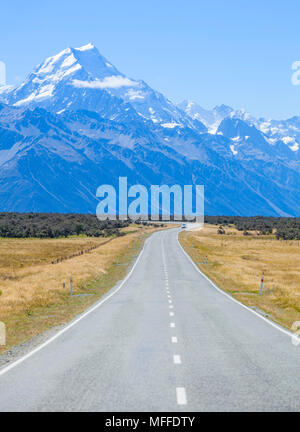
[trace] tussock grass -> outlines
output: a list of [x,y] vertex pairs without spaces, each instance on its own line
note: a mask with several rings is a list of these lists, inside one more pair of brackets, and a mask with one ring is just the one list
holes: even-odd
[[[250,306],[255,306],[269,314],[273,320],[289,328],[294,321],[300,320],[300,241],[296,240],[288,241],[276,240],[274,236],[258,236],[256,232],[251,232],[251,236],[244,236],[233,227],[225,227],[226,235],[217,235],[218,226],[205,225],[202,231],[190,232],[184,232],[180,234],[180,242],[196,263],[203,262],[204,256],[208,256],[208,265],[198,264],[202,271],[216,283],[219,287],[228,292],[240,301]],[[264,275],[265,279],[263,295],[259,295],[261,275]],[[194,248],[189,247],[194,243]]]

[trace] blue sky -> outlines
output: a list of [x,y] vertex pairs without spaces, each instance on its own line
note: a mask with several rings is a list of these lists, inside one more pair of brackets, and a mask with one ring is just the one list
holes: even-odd
[[176,103],[184,99],[192,99],[206,108],[223,103],[239,108],[244,108],[257,116],[284,118],[300,114],[300,86],[291,85],[292,63],[300,59],[299,27],[300,3],[296,0],[213,0],[207,1],[198,0],[104,1],[100,0],[78,1],[74,0],[30,1],[11,0],[0,4],[0,59],[7,64],[7,80],[10,85],[19,82],[41,61],[69,46],[77,47],[91,42],[121,71],[131,77],[142,79]]

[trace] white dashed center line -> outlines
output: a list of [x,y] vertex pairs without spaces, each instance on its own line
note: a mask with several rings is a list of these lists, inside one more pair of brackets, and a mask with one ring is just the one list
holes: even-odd
[[[166,266],[165,254],[164,249],[163,242],[161,243],[162,249],[163,266],[164,272],[164,278],[167,297],[169,305],[169,309],[173,309],[169,286],[169,281],[168,274]],[[184,387],[177,387],[176,390],[176,394],[177,404],[180,405],[187,405],[187,400],[186,391]],[[173,363],[176,365],[181,364],[181,356],[178,354],[174,354],[173,357]],[[173,344],[177,344],[178,340],[176,336],[171,336],[171,343]],[[169,315],[170,317],[174,317],[175,313],[173,311],[169,311]],[[170,322],[170,328],[174,328],[176,327],[174,322]]]
[[180,405],[185,405],[187,404],[187,400],[186,391],[184,387],[178,387],[176,388],[176,392],[177,404]]
[[174,355],[173,358],[174,364],[181,364],[181,359],[180,355]]

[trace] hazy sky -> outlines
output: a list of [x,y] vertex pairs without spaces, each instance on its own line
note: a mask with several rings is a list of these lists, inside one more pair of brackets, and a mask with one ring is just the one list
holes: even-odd
[[222,103],[238,108],[244,108],[257,116],[284,118],[300,114],[300,86],[293,86],[291,82],[291,64],[300,59],[300,2],[296,0],[158,0],[105,0],[72,1],[66,0],[37,1],[11,0],[0,3],[0,59],[7,64],[7,82],[12,85],[22,80],[37,63],[69,46],[77,47],[91,42],[121,71],[130,77],[142,79],[176,103],[184,99],[192,99],[207,109]]

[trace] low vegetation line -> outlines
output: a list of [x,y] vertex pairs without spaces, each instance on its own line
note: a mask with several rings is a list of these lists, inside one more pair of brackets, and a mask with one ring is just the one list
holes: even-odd
[[[181,232],[179,236],[180,243],[196,264],[208,277],[222,289],[244,304],[290,330],[294,322],[300,320],[300,240],[279,240],[274,233],[263,234],[256,230],[247,229],[247,235],[233,225],[220,226],[205,223],[203,230],[195,231]],[[263,275],[264,281],[261,293],[261,283]]]
[[0,237],[11,238],[51,238],[68,237],[72,235],[84,235],[90,237],[109,237],[113,235],[119,235],[122,228],[129,226],[130,221],[112,221],[108,220],[102,221],[98,220],[97,215],[87,214],[75,214],[71,213],[67,214],[55,213],[12,213],[0,212]]

